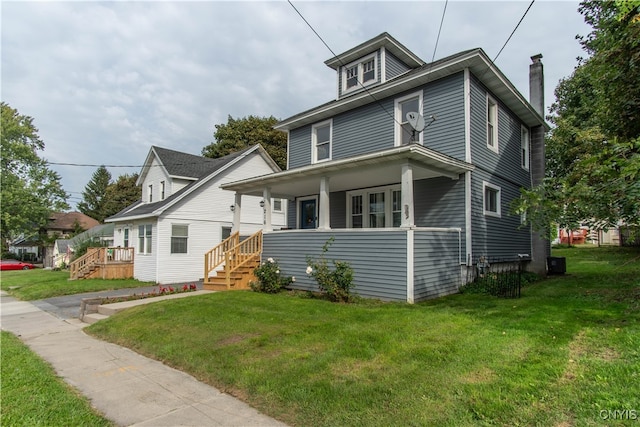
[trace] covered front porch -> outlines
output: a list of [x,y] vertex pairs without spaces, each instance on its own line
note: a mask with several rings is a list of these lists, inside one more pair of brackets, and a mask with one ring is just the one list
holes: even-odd
[[[239,229],[243,195],[262,196],[264,204],[263,239],[263,259],[271,257],[278,260],[283,274],[295,277],[294,287],[301,289],[318,290],[315,282],[305,274],[307,256],[320,256],[322,245],[333,236],[335,240],[326,255],[328,260],[348,261],[354,269],[355,292],[362,296],[389,300],[416,301],[455,292],[461,283],[460,264],[465,261],[464,231],[464,215],[465,174],[473,169],[472,165],[442,154],[417,143],[345,159],[328,161],[223,185],[223,189],[235,191],[233,231]],[[438,199],[454,199],[460,208],[455,215],[428,219],[424,212],[424,183],[416,189],[416,182],[432,182],[437,183],[444,196]],[[289,216],[287,229],[274,230],[271,223],[272,199],[289,199]],[[422,199],[419,218],[416,222],[416,198]]]

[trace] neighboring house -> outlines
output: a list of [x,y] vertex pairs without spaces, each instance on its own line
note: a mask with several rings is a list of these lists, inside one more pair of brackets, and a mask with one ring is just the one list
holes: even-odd
[[[271,231],[271,224],[265,224],[262,258],[276,258],[283,274],[296,277],[295,288],[317,290],[317,283],[305,273],[307,256],[318,257],[325,242],[335,237],[325,257],[349,262],[354,270],[355,291],[362,296],[412,302],[456,292],[481,256],[515,262],[524,256],[532,269],[544,273],[549,244],[542,241],[527,227],[521,227],[522,217],[510,213],[509,206],[521,187],[529,187],[544,177],[543,134],[549,129],[543,118],[544,106],[540,55],[531,58],[530,78],[534,108],[513,86],[482,49],[472,49],[427,64],[386,32],[324,63],[336,72],[336,99],[283,120],[274,127],[288,134],[288,170],[222,185],[240,195],[265,195],[289,200],[288,231]],[[425,119],[426,126],[421,132],[418,114]]]
[[37,236],[21,236],[10,243],[8,247],[8,251],[22,261],[36,262],[42,259],[42,249],[40,245],[40,242]]
[[53,261],[54,245],[55,239],[65,239],[71,236],[72,234],[81,230],[88,230],[100,224],[98,221],[80,212],[55,212],[50,215],[49,220],[43,231],[50,238],[52,242],[44,246],[44,254],[43,267],[54,267]]
[[99,224],[86,231],[79,234],[69,239],[59,239],[55,241],[53,249],[53,267],[60,268],[64,266],[68,266],[73,259],[73,255],[79,245],[89,240],[100,245],[108,247],[114,245],[114,224]]
[[[135,247],[134,278],[165,284],[200,280],[204,274],[204,254],[231,234],[233,223],[234,193],[220,189],[221,184],[280,171],[277,165],[259,144],[241,151],[216,159],[202,157],[154,146],[150,150],[140,173],[137,185],[142,186],[142,199],[104,221],[114,225],[114,245],[118,247]],[[286,226],[286,204],[281,200],[268,201],[271,210],[267,216],[261,206],[262,196],[244,198],[241,202],[243,208],[242,217],[235,228],[243,235],[248,235],[262,229],[265,217],[269,217],[279,227]]]

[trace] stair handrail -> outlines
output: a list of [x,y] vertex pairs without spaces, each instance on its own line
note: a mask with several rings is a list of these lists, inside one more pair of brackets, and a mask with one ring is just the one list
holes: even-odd
[[233,233],[219,244],[204,254],[204,279],[206,281],[210,273],[225,262],[225,253],[233,247],[237,246],[240,240],[239,232],[237,231]]
[[104,248],[88,248],[86,254],[75,260],[70,264],[70,276],[71,280],[77,279],[83,274],[87,271],[93,266],[99,263],[101,258],[101,253],[100,249]]
[[225,263],[224,267],[226,283],[227,288],[229,289],[231,285],[231,274],[251,261],[259,259],[262,252],[262,242],[263,234],[262,230],[260,230],[236,245],[225,252]]

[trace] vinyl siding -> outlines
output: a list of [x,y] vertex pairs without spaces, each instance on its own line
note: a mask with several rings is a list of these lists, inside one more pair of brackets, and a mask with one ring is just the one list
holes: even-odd
[[[158,247],[157,246],[158,238],[157,234],[158,230],[157,222],[155,218],[148,218],[150,219],[137,221],[133,222],[133,226],[130,232],[130,246],[135,247],[134,260],[134,278],[141,281],[146,281],[157,282],[156,270],[158,265],[157,258]],[[141,225],[152,225],[152,254],[143,254],[139,253],[138,228]]]
[[[531,236],[529,227],[520,228],[521,220],[519,215],[510,213],[510,203],[519,196],[519,186],[513,184],[481,170],[476,170],[472,175],[472,218],[473,248],[474,260],[483,255],[494,258],[509,260],[516,260],[518,254],[531,254]],[[483,180],[500,187],[501,197],[501,218],[484,215],[483,210]]]
[[152,201],[157,202],[161,200],[160,195],[160,182],[165,180],[165,197],[168,197],[170,190],[170,177],[165,173],[164,169],[154,156],[151,162],[151,166],[148,171],[142,184],[142,200],[145,204],[149,202],[149,185],[152,185],[153,189]]
[[[414,235],[414,300],[417,301],[434,298],[458,292],[461,281],[459,242],[459,236],[457,232],[445,231],[427,231],[415,230]],[[460,241],[464,241],[461,237]]]
[[304,126],[290,131],[289,136],[289,169],[293,169],[311,164],[311,126]]
[[[425,128],[423,138],[424,145],[427,147],[461,160],[465,160],[464,78],[464,74],[462,72],[433,82],[425,87],[423,99],[423,114],[425,118],[425,123],[430,126]],[[431,122],[430,115],[435,116],[436,120]]]
[[406,301],[407,268],[406,257],[406,231],[401,230],[367,231],[334,231],[324,232],[317,231],[293,232],[282,231],[264,234],[263,243],[263,260],[272,257],[278,261],[282,275],[295,277],[294,288],[302,290],[319,291],[317,284],[313,278],[306,275],[306,257],[310,256],[316,259],[320,256],[322,247],[332,235],[335,239],[325,256],[331,266],[334,259],[349,262],[354,271],[354,292],[360,296],[385,300],[397,300]]
[[394,146],[394,138],[393,99],[387,99],[377,103],[370,104],[334,117],[333,122],[333,160],[342,159],[391,148]]
[[386,57],[385,68],[386,66],[386,80],[392,79],[410,70],[410,68],[400,60],[392,54],[387,51],[385,55]]

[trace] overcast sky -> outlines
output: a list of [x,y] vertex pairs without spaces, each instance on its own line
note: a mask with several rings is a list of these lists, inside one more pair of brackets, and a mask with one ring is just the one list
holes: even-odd
[[[255,2],[181,1],[104,2],[24,2],[2,1],[1,99],[22,114],[33,117],[46,149],[39,154],[51,163],[93,164],[89,167],[54,165],[50,167],[59,173],[73,209],[98,165],[106,164],[114,180],[121,174],[138,172],[152,144],[199,155],[203,147],[213,142],[214,125],[228,122],[226,117],[275,116],[281,120],[335,98],[335,72],[323,63],[333,55],[286,1]],[[530,4],[529,0],[505,2],[448,2],[437,50],[436,41],[445,3],[436,1],[388,2],[372,1],[326,2],[292,1],[295,6],[337,55],[385,31],[427,62],[471,48],[482,47],[493,60]],[[553,2],[537,0],[495,63],[527,99],[530,56],[542,52],[545,73],[547,109],[554,100],[553,91],[559,80],[572,74],[578,56],[585,56],[575,36],[591,30],[577,11],[578,2]],[[137,165],[133,168],[113,167],[109,165]]]

